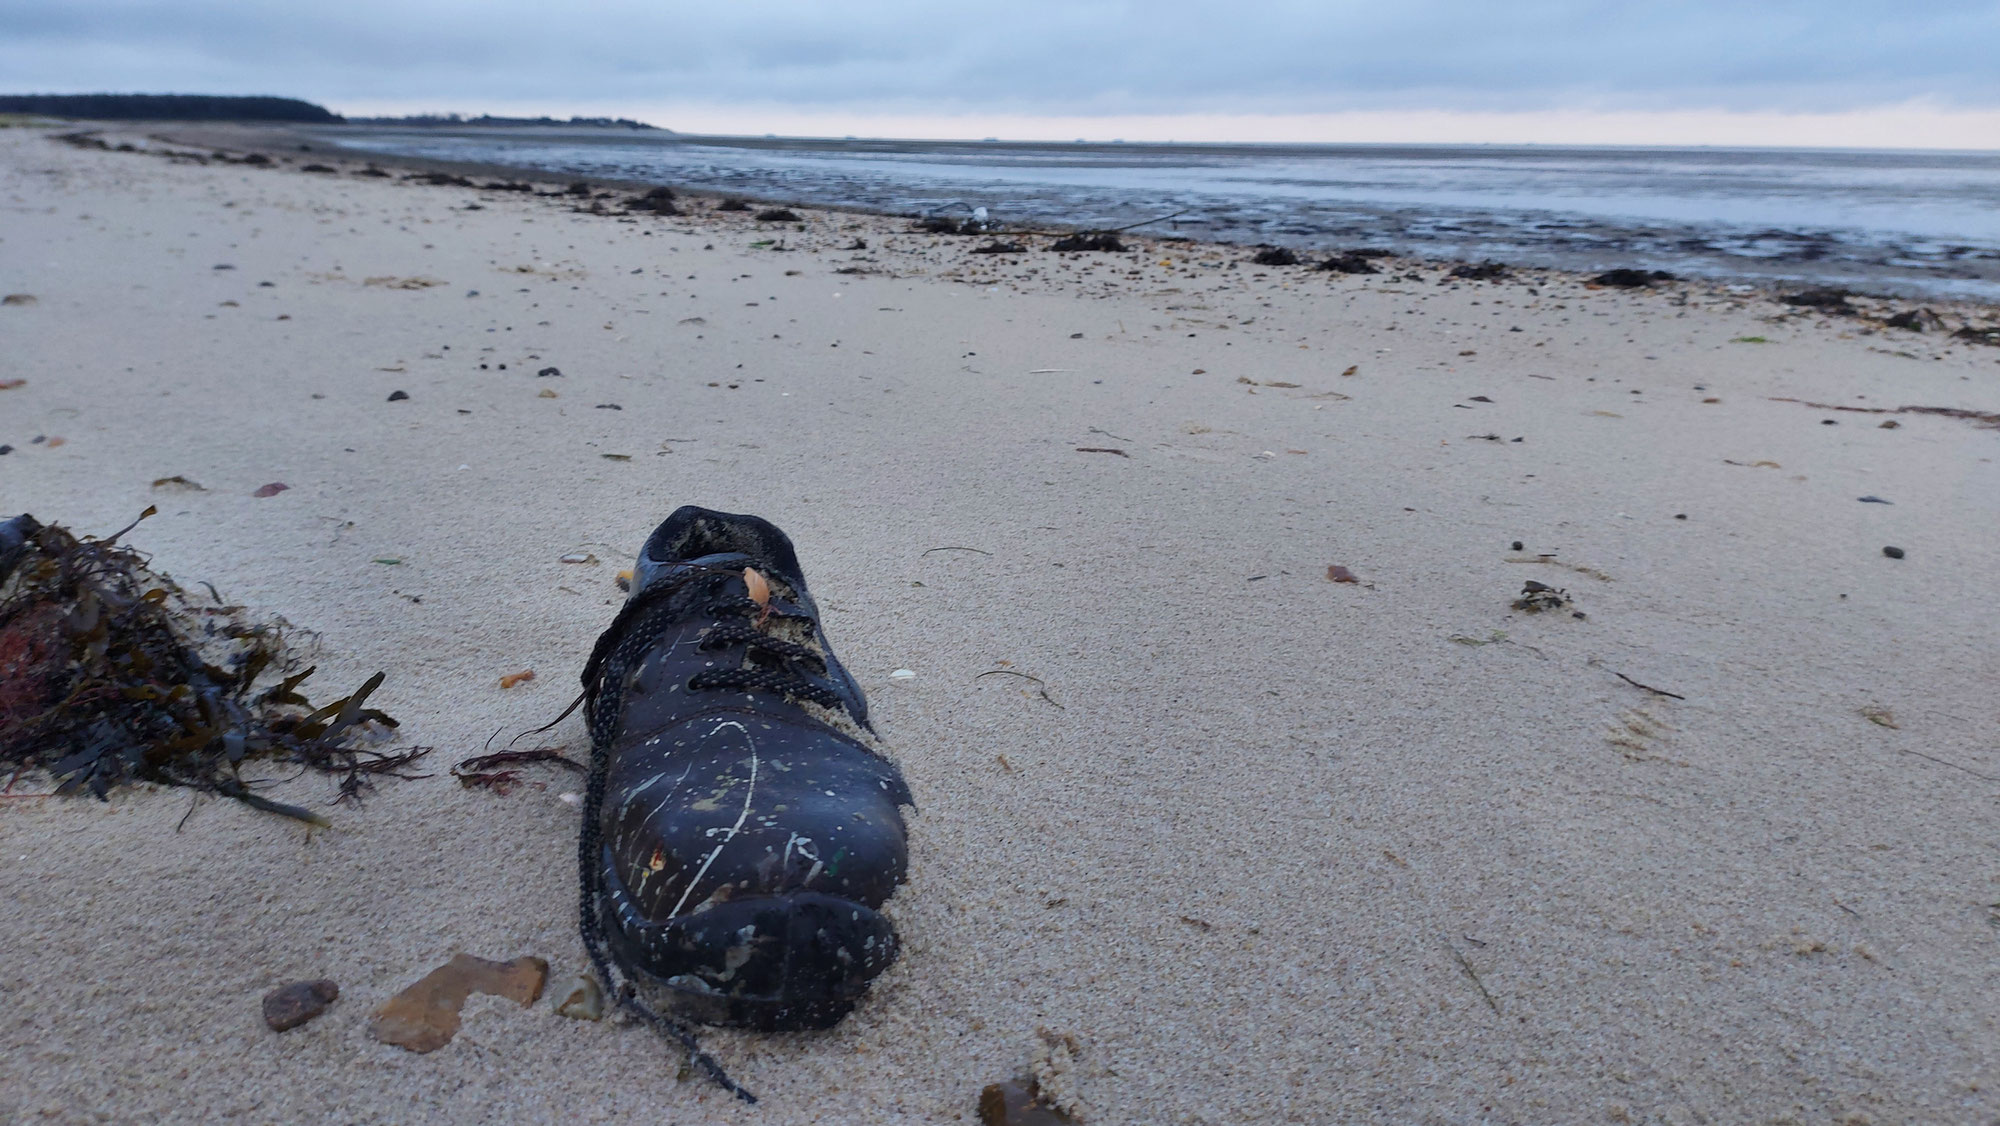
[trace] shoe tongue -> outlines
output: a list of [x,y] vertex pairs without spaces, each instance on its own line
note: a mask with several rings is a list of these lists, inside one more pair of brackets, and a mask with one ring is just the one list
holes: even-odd
[[637,599],[643,592],[686,572],[694,570],[716,570],[739,571],[743,568],[755,565],[755,561],[747,554],[740,552],[725,552],[684,559],[658,560],[642,555],[635,564],[629,598]]

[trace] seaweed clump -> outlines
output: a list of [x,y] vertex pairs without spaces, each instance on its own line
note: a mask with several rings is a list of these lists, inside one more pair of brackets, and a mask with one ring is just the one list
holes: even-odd
[[[384,679],[379,672],[348,696],[316,709],[298,689],[315,669],[296,670],[283,619],[255,620],[240,606],[225,605],[219,595],[198,602],[169,577],[150,569],[144,556],[118,541],[139,522],[99,540],[22,516],[0,523],[0,769],[47,771],[61,794],[88,792],[102,799],[120,784],[153,783],[219,794],[258,809],[324,826],[327,820],[312,810],[263,797],[239,772],[248,761],[299,766],[339,777],[340,800],[357,799],[378,776],[414,777],[404,771],[429,748],[383,753],[365,748],[397,723],[365,702]],[[257,681],[266,672],[289,675],[261,688]]]

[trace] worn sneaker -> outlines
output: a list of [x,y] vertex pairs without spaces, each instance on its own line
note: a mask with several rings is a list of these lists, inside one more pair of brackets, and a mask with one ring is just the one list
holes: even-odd
[[650,536],[635,567],[629,599],[597,643],[582,677],[593,759],[580,847],[583,937],[602,972],[604,956],[686,1020],[772,1031],[826,1028],[838,1022],[897,956],[897,937],[880,909],[904,877],[907,853],[902,807],[913,803],[900,769],[877,748],[862,691],[834,656],[788,537],[764,519],[684,506]]

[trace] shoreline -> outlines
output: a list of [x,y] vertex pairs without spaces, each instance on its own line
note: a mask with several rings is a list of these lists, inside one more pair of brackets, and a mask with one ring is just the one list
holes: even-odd
[[[1127,254],[972,256],[978,241],[910,232],[908,220],[801,207],[787,224],[693,206],[681,217],[622,214],[621,202],[408,182],[292,148],[289,169],[99,150],[0,129],[0,294],[0,421],[9,504],[99,535],[158,505],[127,541],[180,581],[313,631],[318,685],[387,677],[371,701],[403,723],[392,749],[432,746],[430,778],[384,782],[357,806],[311,776],[264,792],[325,813],[330,831],[170,790],[0,803],[0,842],[16,873],[0,917],[19,1014],[0,1040],[0,1118],[741,1121],[744,1110],[715,1087],[674,1081],[676,1058],[646,1029],[476,997],[454,1042],[420,1057],[368,1039],[369,1013],[454,954],[546,958],[555,984],[586,964],[575,930],[577,813],[554,771],[503,795],[459,785],[445,768],[558,716],[620,597],[613,576],[679,503],[764,515],[791,534],[836,645],[916,796],[909,880],[889,906],[904,952],[852,1017],[811,1036],[702,1035],[768,1121],[974,1122],[980,1088],[1041,1066],[1092,1125],[1269,1121],[1985,1121],[2000,1113],[2000,1000],[1990,988],[1996,785],[1989,595],[2000,583],[2000,350],[1687,283],[1629,292],[1546,270],[1475,282],[1431,262],[1360,276],[1253,267],[1240,247],[1134,238]],[[312,1024],[273,1034],[257,1006],[276,984],[334,979],[341,998]],[[1567,592],[1557,613],[1516,609],[1529,580]],[[588,739],[574,715],[534,738],[575,753]]]
[[[233,141],[246,152],[256,151],[272,157],[296,155],[302,143],[318,156],[366,165],[562,185],[582,180],[612,188],[641,192],[662,185],[657,182],[555,173],[527,166],[444,160],[396,154],[378,154],[346,148],[326,129],[275,129],[265,126],[233,126],[212,134],[216,140]],[[1677,280],[1677,284],[1726,290],[1737,296],[1756,295],[1777,299],[1787,294],[1833,290],[1874,302],[1895,304],[1896,308],[1886,313],[1927,308],[1953,310],[1965,323],[2000,326],[2000,298],[1911,295],[1882,289],[1850,288],[1807,279],[1780,281],[1740,274],[1729,276],[1688,276]],[[734,198],[765,205],[803,207],[830,213],[910,219],[905,211],[856,205],[800,202],[795,196],[753,192],[722,192],[670,183],[665,185],[694,199],[720,200]],[[1168,243],[1183,241],[1250,252],[1268,243],[1231,242],[1195,234],[1169,234],[1152,229],[1153,223],[1140,223],[1145,232],[1132,236]],[[992,234],[1055,237],[1091,229],[1080,225],[1056,223],[1011,223],[995,228]],[[1397,253],[1395,259],[1434,269],[1476,265],[1485,260]],[[1517,273],[1553,275],[1587,280],[1602,271],[1573,269],[1560,266],[1514,266]],[[211,135],[206,130],[178,130],[153,134],[158,139]],[[1298,251],[1302,255],[1339,255],[1341,251]],[[1980,311],[1991,311],[1984,321],[1977,319]],[[755,148],[757,139],[730,138],[747,141]]]

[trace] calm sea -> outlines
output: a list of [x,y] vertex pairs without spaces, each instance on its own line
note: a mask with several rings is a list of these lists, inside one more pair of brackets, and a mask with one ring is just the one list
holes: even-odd
[[955,205],[985,206],[997,221],[1110,228],[1180,211],[1144,231],[1244,244],[1273,243],[1308,252],[1372,246],[1421,256],[1593,270],[1629,265],[1742,282],[1809,282],[1864,291],[2000,301],[2000,152],[1499,146],[1263,145],[972,143],[734,138],[567,129],[397,129],[339,126],[320,134],[354,149],[689,187],[766,200],[912,214]]

